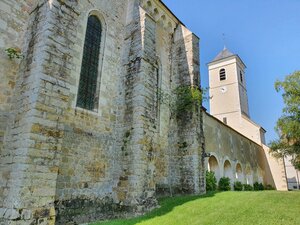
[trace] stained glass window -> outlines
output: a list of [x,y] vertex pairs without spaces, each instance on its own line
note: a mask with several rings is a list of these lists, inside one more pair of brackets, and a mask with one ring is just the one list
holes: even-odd
[[101,41],[101,33],[102,29],[101,24],[99,20],[95,15],[89,16],[87,26],[85,38],[83,54],[78,93],[77,102],[77,106],[86,109],[90,110],[94,110],[97,104],[97,99],[96,95],[98,74],[99,57]]

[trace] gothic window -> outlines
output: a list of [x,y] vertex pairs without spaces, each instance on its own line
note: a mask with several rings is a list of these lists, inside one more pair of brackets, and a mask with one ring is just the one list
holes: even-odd
[[220,81],[225,80],[226,80],[226,72],[224,68],[222,68],[219,72],[220,77]]
[[240,80],[242,84],[243,82],[243,75],[241,71],[240,72]]
[[86,32],[83,53],[82,64],[81,68],[79,84],[77,100],[77,106],[84,109],[93,110],[97,107],[97,100],[98,100],[96,92],[97,88],[98,70],[101,39],[102,28],[101,23],[96,15],[91,15],[88,19]]

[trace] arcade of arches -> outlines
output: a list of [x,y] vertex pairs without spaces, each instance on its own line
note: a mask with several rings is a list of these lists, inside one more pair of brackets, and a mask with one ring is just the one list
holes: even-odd
[[[244,167],[238,162],[236,163],[231,161],[227,159],[223,162],[218,160],[216,156],[213,155],[209,157],[207,165],[208,171],[211,171],[215,173],[215,178],[216,176],[217,181],[222,177],[226,177],[230,178],[231,183],[236,182],[234,181],[239,181],[242,183],[253,185],[253,183],[257,181],[258,182],[263,182],[263,178],[262,174],[258,172],[258,173],[254,174],[249,165],[248,165]],[[255,177],[255,181],[254,180]]]
[[262,147],[229,127],[225,125],[215,118],[204,112],[204,128],[206,152],[210,153],[210,157],[206,159],[207,170],[215,172],[215,175],[218,182],[221,177],[229,177],[232,184],[236,181],[239,181],[244,184],[248,184],[252,185],[256,182],[267,184],[270,184],[275,187],[276,186],[273,180],[264,175],[269,172]]

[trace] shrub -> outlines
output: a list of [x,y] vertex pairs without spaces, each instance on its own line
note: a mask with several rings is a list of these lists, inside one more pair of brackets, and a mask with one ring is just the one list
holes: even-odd
[[259,189],[259,183],[257,182],[256,181],[253,185],[253,189],[256,191],[260,190]]
[[265,190],[275,190],[275,188],[271,185],[269,184],[265,186]]
[[243,189],[243,185],[240,181],[236,181],[235,183],[234,181],[234,190],[237,191],[242,191]]
[[227,191],[231,190],[230,182],[230,178],[226,177],[221,177],[223,178],[220,178],[218,185],[220,191]]
[[215,191],[217,187],[217,181],[215,175],[216,174],[212,171],[206,171],[206,191]]
[[249,184],[245,184],[243,185],[244,187],[244,191],[253,191],[253,187]]
[[12,47],[5,49],[5,51],[7,55],[10,59],[14,59],[15,58],[20,59],[24,58],[24,55],[22,55],[21,50],[19,48],[15,47]]
[[253,187],[255,191],[259,191],[264,190],[264,185],[261,183],[255,182],[253,186]]

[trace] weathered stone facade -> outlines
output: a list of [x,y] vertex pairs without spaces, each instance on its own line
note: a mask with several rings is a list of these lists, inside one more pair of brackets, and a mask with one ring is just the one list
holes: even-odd
[[[129,215],[137,215],[157,207],[157,196],[180,194],[200,194],[205,192],[205,172],[207,165],[204,149],[211,153],[222,166],[218,176],[233,176],[234,170],[228,170],[228,161],[234,168],[239,163],[243,171],[250,171],[253,175],[245,178],[274,184],[269,166],[271,159],[263,151],[268,147],[258,145],[204,112],[196,105],[178,116],[171,104],[161,101],[161,92],[176,99],[175,90],[179,87],[198,87],[200,82],[199,65],[199,39],[183,25],[160,0],[22,0],[18,1],[0,0],[0,117],[0,225],[74,224]],[[94,110],[89,110],[77,107],[78,94],[88,16],[97,16],[102,28]],[[19,49],[24,57],[20,59],[10,59],[4,50],[9,48]]]
[[[100,219],[117,217],[126,214],[140,214],[157,206],[156,196],[161,195],[181,193],[197,194],[205,192],[203,147],[204,142],[200,109],[196,108],[181,119],[171,116],[171,109],[168,105],[160,104],[158,96],[159,89],[168,94],[181,85],[199,86],[199,39],[184,26],[160,1],[116,0],[105,1],[99,0],[31,0],[15,1],[1,0],[0,35],[1,56],[0,85],[0,224],[76,224]],[[98,105],[94,112],[76,107],[76,103],[87,20],[89,15],[96,15],[101,22],[102,27],[99,72],[97,85]],[[4,50],[12,47],[21,49],[24,59],[9,59]]]

